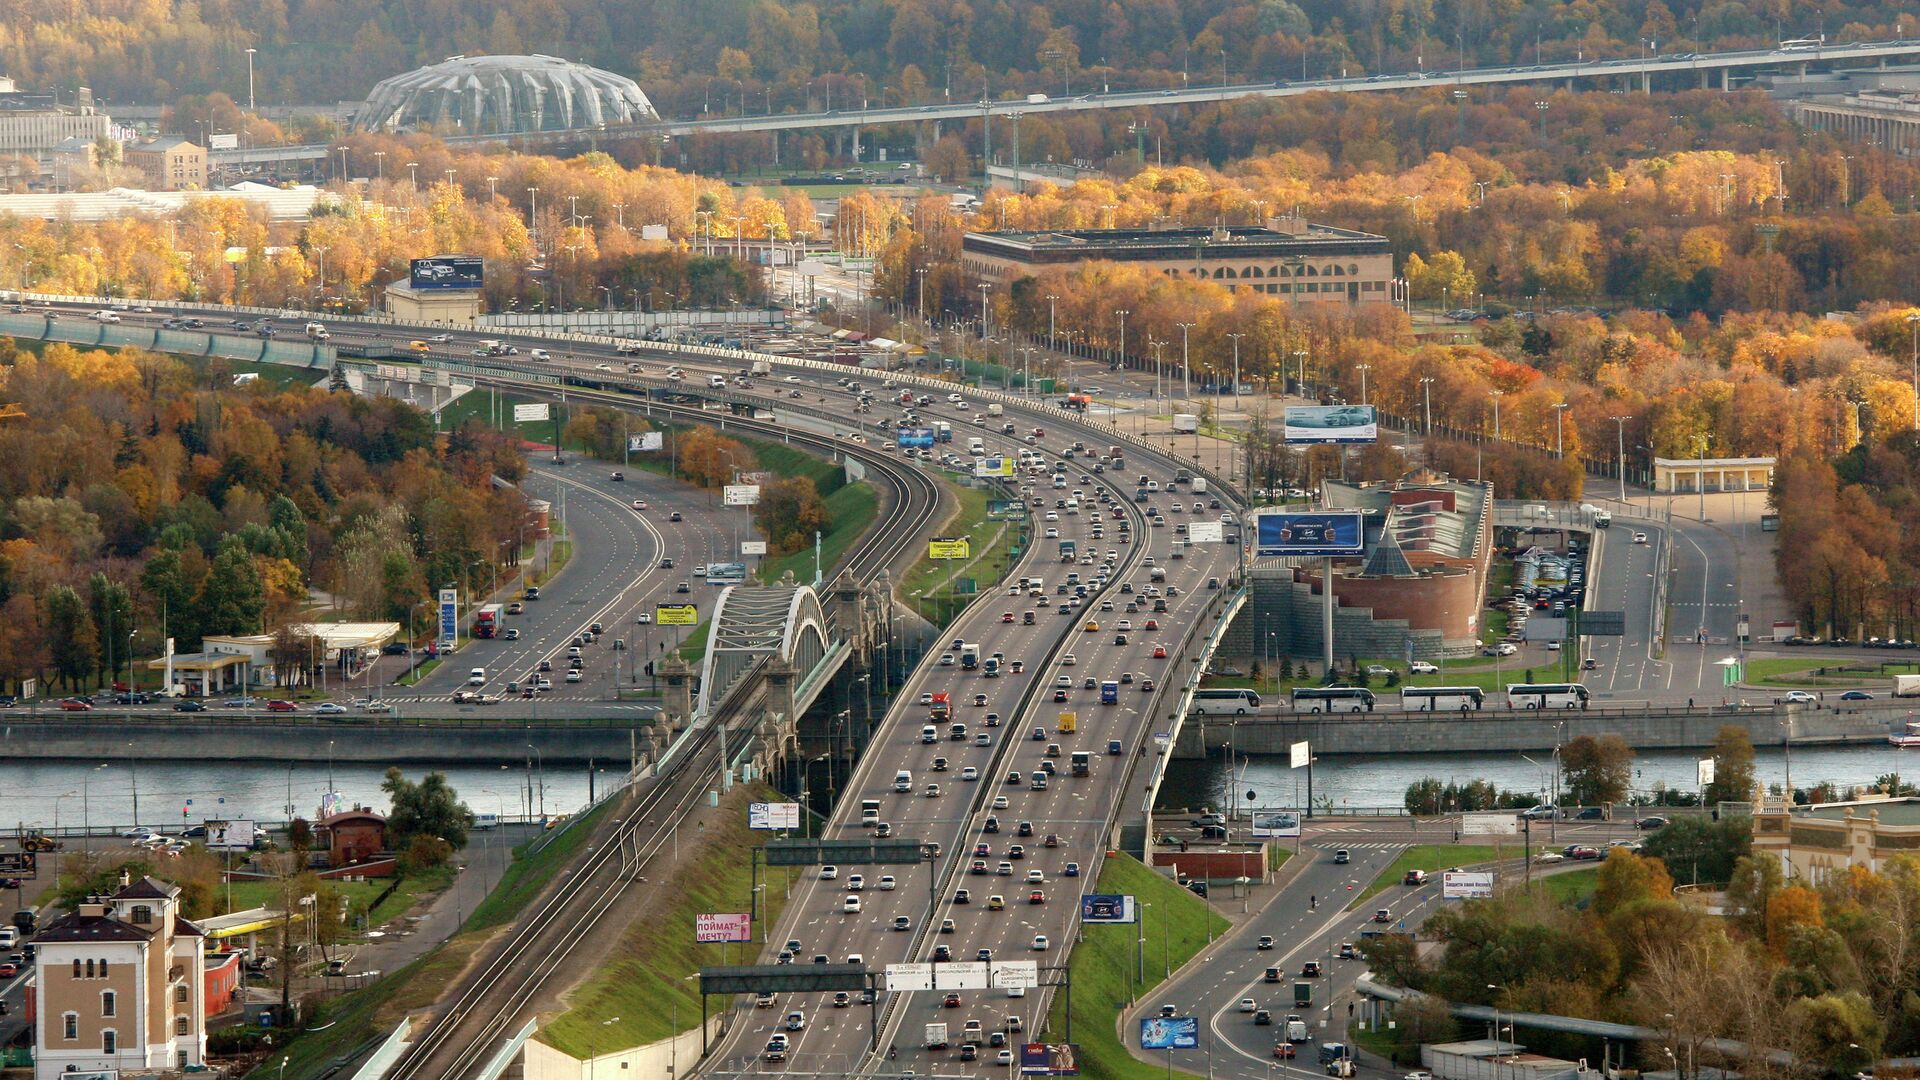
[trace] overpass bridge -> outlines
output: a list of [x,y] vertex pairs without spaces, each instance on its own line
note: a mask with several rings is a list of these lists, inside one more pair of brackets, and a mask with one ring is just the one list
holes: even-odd
[[[443,140],[450,144],[504,143],[518,149],[595,149],[608,140],[668,139],[702,133],[734,134],[819,129],[853,129],[860,128],[996,117],[1016,121],[1024,114],[1146,108],[1325,93],[1365,93],[1441,86],[1449,89],[1519,83],[1563,82],[1571,89],[1578,80],[1620,83],[1650,93],[1654,77],[1681,77],[1707,89],[1716,79],[1722,89],[1730,89],[1737,74],[1782,67],[1803,73],[1812,65],[1854,65],[1920,55],[1920,38],[1816,46],[1673,54],[1436,71],[1420,71],[1267,83],[1095,92],[1040,100],[1018,99],[964,101],[925,105],[656,121],[651,123],[488,136],[450,136]],[[209,156],[214,166],[317,161],[335,152],[330,144],[211,151]]]

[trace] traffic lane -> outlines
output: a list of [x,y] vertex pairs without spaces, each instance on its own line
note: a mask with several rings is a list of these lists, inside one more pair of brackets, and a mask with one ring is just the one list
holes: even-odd
[[[1626,632],[1622,637],[1589,637],[1588,651],[1605,670],[1604,685],[1608,692],[1641,692],[1653,688],[1655,679],[1665,679],[1664,665],[1653,659],[1653,597],[1658,546],[1665,538],[1659,527],[1621,528],[1609,530],[1598,571],[1589,581],[1596,597],[1595,609],[1623,611]],[[1634,543],[1631,538],[1636,532],[1649,538],[1646,544]]]

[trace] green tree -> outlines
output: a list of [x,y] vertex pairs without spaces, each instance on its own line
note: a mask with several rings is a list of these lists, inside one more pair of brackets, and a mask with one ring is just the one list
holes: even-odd
[[1432,815],[1440,812],[1443,786],[1437,778],[1427,777],[1410,784],[1406,791],[1404,805],[1408,812],[1415,815]]
[[91,616],[84,602],[70,586],[57,585],[48,590],[43,601],[45,609],[44,621],[52,666],[57,676],[70,688],[78,687],[95,668],[99,657],[98,636]]
[[1798,1045],[1794,1048],[1805,1061],[1818,1062],[1826,1071],[1842,1076],[1854,1075],[1879,1058],[1886,1025],[1875,1013],[1870,1001],[1857,991],[1802,999],[1793,1003],[1788,1010],[1788,1028]]
[[286,495],[282,494],[274,498],[269,507],[269,524],[282,538],[278,554],[294,564],[304,572],[309,569],[310,551],[308,537],[309,521],[296,502]]
[[472,815],[441,772],[428,772],[418,784],[407,779],[398,767],[387,770],[382,787],[389,797],[390,809],[387,820],[388,844],[393,851],[406,851],[416,837],[438,838],[453,848],[465,846]]
[[1648,837],[1644,843],[1643,854],[1661,859],[1677,882],[1685,884],[1727,882],[1732,879],[1736,863],[1750,852],[1752,841],[1752,819],[1745,815],[1727,815],[1718,821],[1688,814],[1677,818]]
[[[97,637],[101,645],[101,659],[107,682],[111,683],[117,669],[131,666],[130,636],[136,627],[131,594],[125,585],[110,580],[104,573],[94,572],[88,579],[88,614],[97,630]],[[108,664],[113,670],[105,670]]]
[[236,536],[222,542],[202,587],[199,603],[203,634],[250,634],[260,632],[265,608],[265,585],[251,554]]
[[1747,802],[1752,800],[1757,784],[1755,768],[1755,753],[1750,735],[1746,728],[1738,725],[1722,725],[1711,750],[1711,757],[1714,762],[1714,780],[1704,788],[1704,802],[1710,806],[1723,802]]
[[1772,896],[1784,885],[1785,879],[1778,859],[1770,855],[1747,854],[1737,859],[1733,865],[1727,885],[1727,907],[1736,924],[1755,938],[1764,937],[1766,912]]
[[1673,882],[1664,865],[1656,858],[1648,858],[1622,848],[1617,848],[1610,852],[1599,868],[1593,902],[1593,911],[1602,918],[1637,903],[1672,899]]
[[1590,736],[1578,736],[1561,747],[1561,761],[1567,789],[1567,797],[1574,805],[1595,806],[1623,801],[1630,788],[1633,751],[1619,735],[1609,734],[1596,739]]

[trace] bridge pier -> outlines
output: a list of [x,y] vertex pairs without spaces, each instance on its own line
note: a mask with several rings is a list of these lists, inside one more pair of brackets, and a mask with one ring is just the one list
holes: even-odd
[[691,667],[678,654],[671,654],[656,663],[656,671],[663,685],[662,713],[669,731],[678,732],[686,727],[693,715]]

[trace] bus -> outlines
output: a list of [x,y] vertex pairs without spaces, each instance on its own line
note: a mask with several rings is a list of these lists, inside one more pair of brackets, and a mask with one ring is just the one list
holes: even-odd
[[745,583],[747,567],[744,563],[715,563],[708,566],[706,582],[711,585],[736,585]]
[[1325,687],[1321,688],[1297,688],[1292,691],[1292,707],[1295,712],[1319,713],[1324,712],[1372,712],[1375,705],[1375,696],[1369,689],[1355,687]]
[[1403,711],[1450,711],[1479,710],[1483,708],[1484,692],[1478,687],[1406,687],[1401,694]]
[[1244,689],[1201,689],[1194,693],[1190,712],[1197,715],[1230,713],[1236,715],[1243,715],[1257,711],[1262,703],[1259,695],[1253,691]]
[[1777,50],[1781,52],[1797,52],[1818,51],[1823,45],[1823,40],[1816,38],[1804,38],[1800,39],[1790,39],[1780,41]]
[[1508,687],[1507,695],[1509,708],[1540,709],[1586,709],[1589,701],[1589,691],[1584,685],[1577,683],[1560,684],[1515,684]]

